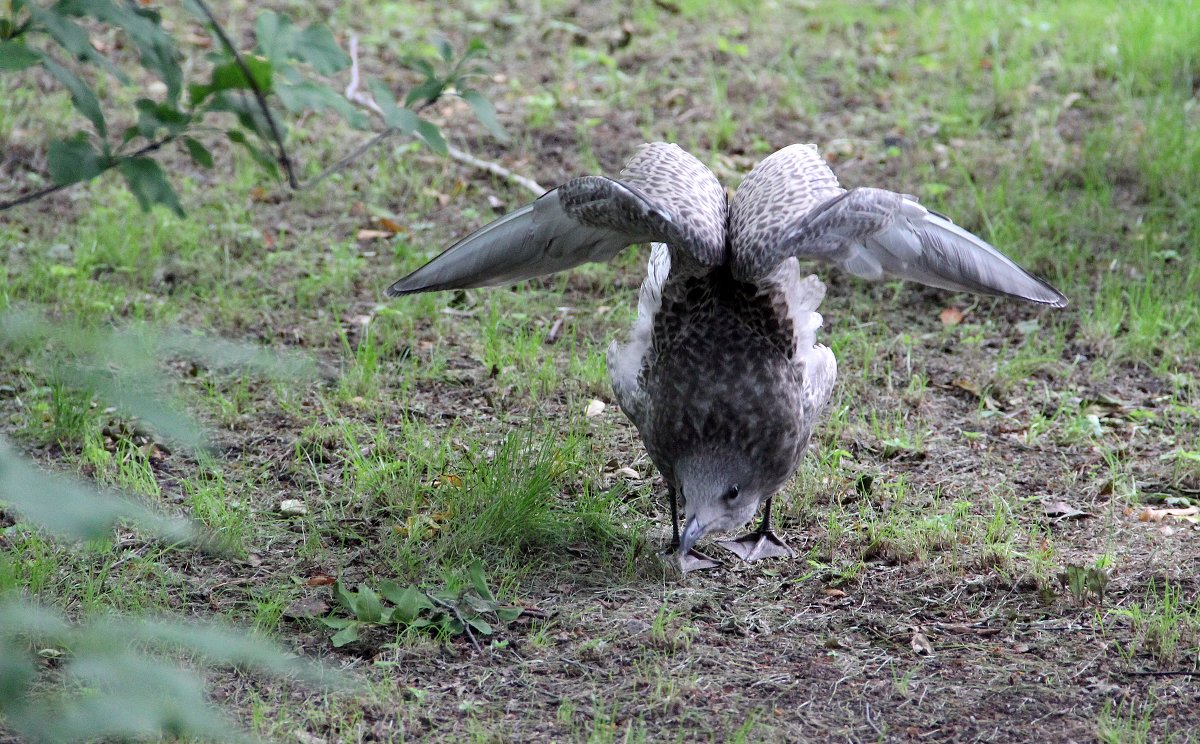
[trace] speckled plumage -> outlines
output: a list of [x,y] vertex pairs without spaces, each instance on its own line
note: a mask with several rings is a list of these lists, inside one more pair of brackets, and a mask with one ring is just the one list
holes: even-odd
[[617,179],[594,176],[572,179],[533,203],[482,228],[388,289],[390,296],[455,287],[487,286],[559,271],[589,261],[606,260],[631,243],[655,242],[639,297],[639,315],[626,342],[611,345],[607,359],[616,398],[641,435],[672,496],[673,518],[676,493],[684,498],[688,529],[676,537],[682,567],[707,567],[716,563],[691,551],[695,541],[708,532],[735,528],[749,521],[765,499],[768,511],[758,532],[724,545],[748,560],[791,552],[769,529],[770,500],[798,468],[816,422],[828,401],[837,372],[833,354],[815,341],[825,287],[815,276],[803,276],[797,259],[816,259],[870,280],[891,275],[945,288],[1016,297],[1053,306],[1064,306],[1066,298],[983,241],[919,205],[913,197],[879,189],[844,190],[813,145],[791,145],[763,160],[745,179],[730,204],[712,171],[674,144],[656,143],[641,146]]

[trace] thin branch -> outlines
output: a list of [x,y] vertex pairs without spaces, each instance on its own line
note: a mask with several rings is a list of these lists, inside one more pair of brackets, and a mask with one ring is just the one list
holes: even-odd
[[[448,144],[448,156],[455,160],[477,169],[491,173],[528,190],[536,197],[542,196],[547,190],[532,179],[513,172],[497,163],[481,159]],[[348,100],[370,110],[382,118],[384,113],[381,108],[369,93],[361,89],[361,80],[358,61],[358,37],[352,34],[349,43],[351,62],[351,79],[344,93]],[[326,175],[340,169],[379,142],[395,133],[395,129],[389,129],[373,138],[337,163],[326,173],[320,174],[314,181],[322,180]],[[434,101],[425,101],[413,111],[419,112]]]
[[195,0],[195,3],[205,15],[222,43],[230,53],[243,74],[269,126],[270,132],[278,148],[277,159],[287,175],[290,186],[294,189],[300,189],[300,184],[294,171],[277,125],[271,113],[264,93],[253,76],[247,64],[216,19],[204,0]]
[[[56,184],[24,195],[9,201],[0,202],[0,211],[4,211],[39,199],[67,188],[81,182],[79,180],[64,184]],[[159,149],[164,145],[177,139],[177,135],[171,135],[150,143],[127,155],[113,158],[101,167],[100,174],[118,166],[124,160],[137,157]]]
[[492,161],[483,160],[457,148],[452,145],[448,145],[448,153],[451,158],[470,166],[496,175],[510,182],[514,183],[527,189],[537,197],[541,197],[547,190],[531,178],[518,174]]

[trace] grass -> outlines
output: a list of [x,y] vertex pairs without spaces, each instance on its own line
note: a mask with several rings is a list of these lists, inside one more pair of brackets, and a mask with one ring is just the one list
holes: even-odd
[[[165,550],[123,530],[113,547],[61,546],[0,515],[0,587],[40,597],[82,617],[117,609],[221,616],[249,624],[311,655],[354,667],[365,686],[350,696],[313,699],[225,673],[215,680],[223,700],[262,736],[342,739],[777,740],[884,737],[981,738],[1002,727],[1037,725],[1049,740],[1187,740],[1193,707],[1161,672],[1195,671],[1198,631],[1195,534],[1188,523],[1140,523],[1141,508],[1195,503],[1200,485],[1200,300],[1199,110],[1194,99],[1200,33],[1195,2],[925,3],[815,3],[791,7],[644,0],[629,6],[629,41],[605,35],[622,24],[601,8],[510,10],[485,2],[461,10],[428,3],[342,4],[332,18],[340,32],[360,32],[367,71],[399,89],[407,83],[381,50],[425,42],[421,28],[488,43],[495,75],[485,87],[515,139],[500,147],[451,107],[432,111],[454,142],[551,185],[582,172],[616,172],[637,141],[669,137],[692,149],[732,188],[763,154],[795,141],[817,141],[847,186],[878,185],[914,194],[1049,278],[1072,299],[1068,310],[1053,312],[893,283],[870,285],[830,272],[821,338],[838,356],[841,379],[803,467],[777,506],[782,532],[801,557],[685,578],[664,575],[653,556],[670,529],[657,474],[610,396],[603,351],[633,321],[645,250],[526,286],[383,301],[385,286],[492,216],[488,196],[514,208],[529,195],[403,142],[372,154],[313,190],[276,200],[252,164],[221,150],[220,177],[169,163],[190,218],[141,211],[112,176],[0,217],[0,310],[28,307],[89,328],[160,322],[316,356],[325,377],[305,386],[264,382],[164,355],[179,398],[213,433],[204,451],[175,448],[96,396],[61,384],[61,349],[7,348],[0,362],[0,431],[46,467],[75,472],[192,516],[227,539],[228,558]],[[545,611],[501,631],[482,657],[461,641],[378,634],[350,650],[333,650],[327,630],[296,611],[300,601],[330,600],[324,580],[454,583],[472,558],[482,558],[502,600]],[[67,97],[11,85],[0,101],[0,133],[22,149],[74,124]],[[315,118],[293,130],[291,146],[308,169],[348,150],[349,134]],[[357,231],[382,215],[406,227],[391,240],[356,241]],[[1057,520],[1045,508],[1060,500],[1089,515]],[[936,654],[915,656],[912,626],[921,626]],[[939,319],[947,306],[963,311],[957,325]],[[609,404],[599,416],[583,415],[593,398]],[[313,15],[307,3],[274,5]]]

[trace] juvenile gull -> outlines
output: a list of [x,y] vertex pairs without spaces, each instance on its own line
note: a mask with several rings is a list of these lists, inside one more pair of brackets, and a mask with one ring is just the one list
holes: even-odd
[[[832,351],[815,342],[825,285],[815,276],[801,274],[798,258],[831,263],[863,279],[902,278],[945,289],[1016,298],[1057,307],[1066,306],[1066,297],[982,240],[919,204],[914,197],[876,188],[843,189],[813,145],[791,145],[771,155],[750,171],[730,203],[712,171],[678,146],[660,142],[641,146],[617,179],[598,176],[577,177],[468,236],[387,290],[389,297],[434,290],[493,286],[558,272],[591,261],[607,261],[630,244],[653,242],[647,275],[640,288],[638,317],[625,344],[614,342],[607,352],[615,399],[639,431],[649,455],[664,477],[671,502],[673,540],[667,550],[685,571],[720,565],[694,548],[705,534],[744,526],[765,500],[761,525],[743,537],[718,543],[746,561],[794,553],[770,528],[772,498],[796,472],[815,423],[828,402],[837,371]],[[677,501],[684,502],[684,528],[681,535]]]

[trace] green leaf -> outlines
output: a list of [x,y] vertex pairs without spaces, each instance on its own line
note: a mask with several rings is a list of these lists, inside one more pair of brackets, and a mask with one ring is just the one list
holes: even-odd
[[215,165],[212,154],[204,145],[194,138],[184,136],[183,142],[193,162],[205,168],[211,168]]
[[247,139],[244,133],[239,130],[228,130],[226,133],[228,138],[233,142],[243,147],[260,166],[277,178],[280,176],[279,167],[274,157],[268,152],[256,146]]
[[91,88],[81,79],[70,71],[48,58],[43,58],[42,65],[70,92],[72,103],[77,110],[91,121],[97,133],[103,140],[107,135],[106,123],[99,102]]
[[292,112],[307,110],[320,111],[329,109],[336,112],[353,125],[361,127],[367,124],[365,115],[341,95],[328,86],[314,81],[304,81],[296,84],[278,85],[275,92],[285,108]]
[[293,48],[295,32],[288,17],[279,15],[273,11],[267,10],[260,14],[255,24],[255,35],[259,52],[278,68],[285,63]]
[[357,598],[357,610],[356,615],[359,620],[372,623],[379,623],[382,618],[383,609],[379,598],[373,590],[365,584],[359,584]]
[[309,64],[321,75],[332,75],[350,66],[351,61],[348,55],[341,50],[328,27],[314,23],[302,30],[297,36],[292,51],[293,56]]
[[519,607],[501,607],[496,610],[496,614],[498,618],[502,623],[507,624],[514,622],[523,613],[523,609]]
[[357,595],[353,592],[349,590],[338,580],[334,585],[333,593],[335,598],[342,607],[347,610],[356,617],[358,616],[357,603]]
[[56,140],[49,145],[48,162],[51,177],[56,184],[63,185],[89,180],[99,175],[104,171],[104,160],[94,149],[83,132],[78,132],[72,139]]
[[496,112],[490,101],[477,91],[470,90],[461,92],[461,97],[468,102],[477,118],[495,138],[501,141],[509,141],[509,135],[497,119]]
[[10,40],[12,41],[0,41],[0,70],[21,70],[39,63],[43,57],[38,51],[29,49],[22,41]]
[[380,81],[370,79],[367,84],[375,100],[381,109],[385,123],[390,127],[394,127],[403,133],[411,135],[415,132],[420,123],[419,117],[410,109],[397,106],[390,89]]
[[335,629],[341,629],[358,622],[358,621],[351,618],[335,617],[324,617],[320,618],[317,618],[319,622],[328,627]]
[[415,586],[411,585],[402,589],[393,582],[386,581],[381,584],[380,589],[381,594],[396,607],[392,619],[398,623],[409,625],[416,620],[421,611],[434,608],[433,604],[425,593],[421,591]]
[[0,439],[0,493],[5,501],[22,519],[38,525],[55,534],[73,539],[94,540],[110,537],[114,526],[120,521],[130,520],[171,542],[194,540],[199,534],[190,524],[182,520],[167,518],[134,502],[109,493],[100,492],[74,479],[45,473],[27,463]]
[[417,136],[423,140],[432,150],[443,156],[448,154],[448,146],[437,127],[430,122],[425,120],[421,120],[418,125],[416,132]]
[[358,641],[358,629],[359,623],[355,623],[348,625],[334,635],[331,640],[333,646],[339,648],[353,642]]
[[252,78],[247,78],[241,67],[235,59],[230,58],[213,68],[209,83],[190,86],[189,96],[193,105],[198,106],[212,94],[230,90],[252,90],[251,79],[261,92],[265,94],[271,92],[274,67],[268,58],[255,55],[241,55]]
[[418,102],[431,102],[437,100],[443,92],[446,86],[446,82],[435,77],[431,77],[410,90],[405,98],[405,107],[411,107]]
[[166,179],[164,172],[154,160],[145,156],[120,160],[118,167],[143,210],[148,211],[156,204],[160,204],[170,209],[178,216],[182,218],[185,214],[172,187]]
[[435,43],[440,56],[445,63],[450,63],[453,59],[453,50],[451,45],[447,39],[443,38],[439,38]]
[[470,617],[465,619],[467,623],[480,633],[484,635],[490,635],[494,632],[492,626],[481,618],[475,617]]
[[139,113],[138,126],[138,132],[148,140],[153,140],[159,129],[164,129],[169,135],[178,135],[187,128],[191,121],[191,116],[178,110],[170,103],[159,103],[152,100],[143,98],[136,101],[135,106]]
[[482,598],[491,602],[495,603],[495,598],[487,583],[482,564],[480,560],[476,559],[471,562],[468,572],[468,576],[471,583],[478,595]]

